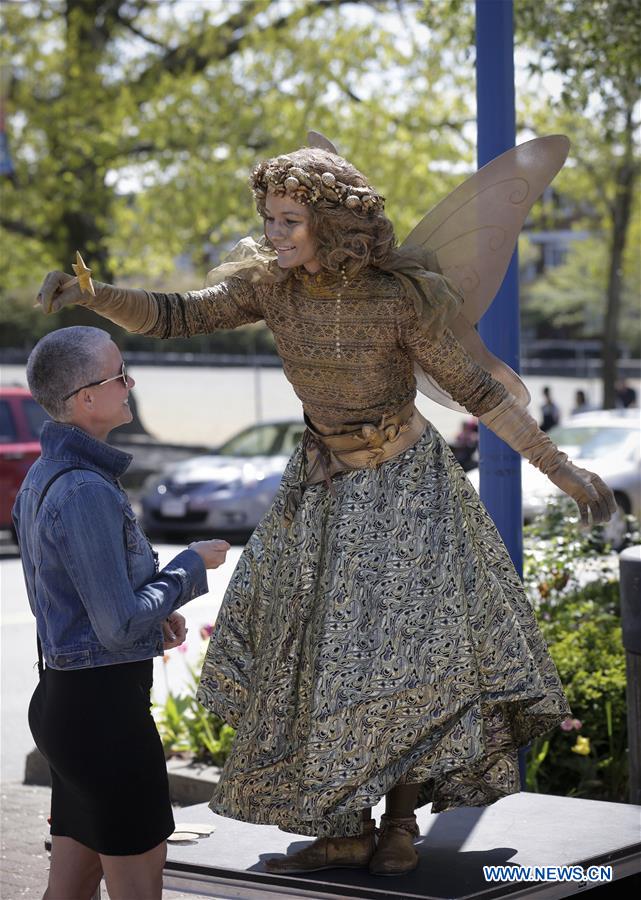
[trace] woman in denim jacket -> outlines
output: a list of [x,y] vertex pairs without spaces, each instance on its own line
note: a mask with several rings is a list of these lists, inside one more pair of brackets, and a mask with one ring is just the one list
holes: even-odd
[[167,838],[174,829],[163,749],[149,709],[154,657],[185,640],[185,620],[176,609],[208,591],[206,569],[222,565],[229,544],[218,540],[193,543],[159,572],[156,555],[139,526],[119,481],[132,457],[104,443],[110,431],[132,419],[127,397],[134,382],[127,373],[119,350],[104,330],[88,327],[70,327],[49,334],[38,343],[28,359],[27,378],[33,396],[51,416],[41,432],[42,453],[28,473],[18,495],[13,513],[30,605],[36,619],[39,644],[46,664],[30,705],[29,722],[36,743],[50,764],[52,780],[51,821],[52,851],[47,900],[90,899],[104,874],[111,900],[160,899]]

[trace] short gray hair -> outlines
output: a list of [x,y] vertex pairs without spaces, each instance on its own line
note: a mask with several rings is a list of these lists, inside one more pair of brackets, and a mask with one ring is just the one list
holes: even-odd
[[39,341],[30,353],[27,364],[27,379],[29,388],[34,398],[55,421],[66,422],[71,414],[71,398],[64,402],[63,397],[75,389],[102,378],[102,362],[98,351],[109,343],[111,336],[105,330],[88,326],[72,326],[50,332]]

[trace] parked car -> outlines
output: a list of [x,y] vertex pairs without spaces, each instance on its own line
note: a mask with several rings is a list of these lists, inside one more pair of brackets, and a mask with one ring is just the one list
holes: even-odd
[[[617,511],[610,522],[604,527],[604,538],[617,550],[624,545],[627,529],[627,516],[632,515],[637,519],[641,518],[641,412],[637,409],[586,412],[576,415],[548,431],[549,436],[569,457],[576,465],[594,472],[600,476],[614,492],[617,504]],[[522,473],[523,514],[525,522],[529,522],[544,510],[549,501],[563,493],[544,475],[523,459]],[[477,491],[479,484],[479,470],[475,469],[467,474]]]
[[0,529],[12,529],[11,511],[18,490],[28,470],[40,453],[40,432],[47,415],[32,397],[29,391],[23,387],[0,387]]
[[271,503],[280,483],[287,462],[306,429],[300,420],[263,423],[246,428],[209,454],[195,456],[170,467],[162,476],[149,478],[141,497],[144,529],[152,536],[202,535],[215,534],[225,538],[246,538],[256,526]]

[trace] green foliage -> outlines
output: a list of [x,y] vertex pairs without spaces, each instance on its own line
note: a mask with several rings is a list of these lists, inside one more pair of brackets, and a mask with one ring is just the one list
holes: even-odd
[[[223,765],[231,749],[235,733],[234,729],[200,705],[196,698],[200,672],[204,657],[204,653],[197,666],[193,667],[186,664],[189,676],[187,685],[182,693],[176,694],[169,689],[168,682],[165,702],[153,705],[153,712],[165,753],[167,757],[184,754],[196,762],[219,767]],[[165,664],[170,665],[175,661],[166,656]]]
[[[567,259],[561,266],[550,269],[532,285],[522,291],[524,323],[542,324],[577,338],[597,338],[603,335],[607,288],[607,250],[602,239],[590,238],[573,243]],[[640,298],[639,289],[641,282],[641,260],[632,240],[624,268],[620,335],[635,357],[641,356],[641,322],[638,315]]]
[[603,396],[606,409],[615,405],[615,381],[617,374],[617,343],[625,337],[621,278],[626,252],[638,255],[638,245],[631,244],[635,203],[641,166],[638,152],[639,102],[641,95],[641,35],[638,0],[559,0],[553,3],[542,3],[538,0],[520,0],[515,6],[517,33],[531,54],[529,69],[534,81],[541,75],[553,73],[560,82],[561,91],[559,116],[551,116],[548,99],[537,117],[549,125],[553,119],[570,121],[573,127],[563,131],[573,136],[573,164],[565,167],[566,179],[559,179],[558,187],[572,180],[573,167],[585,188],[571,196],[583,207],[602,234],[607,250],[603,324]]
[[[567,695],[574,717],[552,733],[534,741],[528,757],[527,789],[541,792],[624,802],[627,798],[627,745],[625,652],[622,644],[619,605],[618,560],[612,556],[604,556],[601,529],[580,530],[576,516],[562,500],[526,530],[524,582]],[[632,539],[639,542],[638,533]]]
[[584,111],[594,100],[594,94],[599,95],[606,115],[615,114],[634,105],[638,101],[641,60],[641,34],[638,0],[560,0],[542,3],[538,0],[520,0],[515,6],[515,18],[519,36],[538,49],[538,59],[532,62],[532,71],[542,71],[551,67],[563,80],[562,100],[565,106]]
[[[246,180],[257,160],[300,146],[310,126],[326,132],[389,198],[388,208],[401,236],[460,179],[452,174],[451,163],[471,160],[470,146],[461,129],[473,118],[472,68],[449,65],[454,56],[439,33],[417,25],[410,13],[399,15],[395,0],[372,3],[361,0],[209,0],[188,4],[145,0],[25,0],[4,9],[6,58],[12,57],[7,102],[7,135],[16,170],[15,181],[4,180],[0,224],[3,245],[0,299],[12,298],[3,315],[14,323],[14,335],[28,341],[33,323],[27,318],[42,274],[50,268],[68,269],[78,248],[100,281],[124,280],[135,286],[171,288],[177,258],[191,271],[189,288],[199,288],[216,254],[247,233],[260,228]],[[59,314],[47,319],[47,331],[66,322]]]

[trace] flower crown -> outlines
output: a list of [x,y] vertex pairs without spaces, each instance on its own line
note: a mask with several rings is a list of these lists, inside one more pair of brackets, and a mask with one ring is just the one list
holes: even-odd
[[264,203],[268,189],[278,196],[287,195],[297,202],[312,205],[318,208],[333,208],[343,206],[355,213],[368,215],[380,212],[384,209],[384,199],[364,180],[362,187],[342,182],[330,171],[319,173],[303,168],[287,155],[282,155],[273,159],[262,162],[254,170],[250,179],[256,200],[260,203]]

